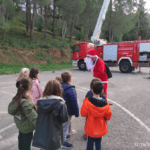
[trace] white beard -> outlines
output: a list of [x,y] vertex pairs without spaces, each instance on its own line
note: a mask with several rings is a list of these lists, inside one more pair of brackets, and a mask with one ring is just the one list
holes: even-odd
[[87,69],[93,72],[93,69],[94,67],[92,59],[88,57],[87,56],[84,60],[86,63]]

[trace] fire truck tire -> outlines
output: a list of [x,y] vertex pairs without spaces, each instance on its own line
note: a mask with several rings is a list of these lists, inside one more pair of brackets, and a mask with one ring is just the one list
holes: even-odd
[[82,62],[79,62],[78,65],[79,70],[86,70],[86,64],[83,60]]
[[130,62],[125,61],[123,62],[119,65],[119,68],[122,73],[129,73],[133,70],[132,69]]

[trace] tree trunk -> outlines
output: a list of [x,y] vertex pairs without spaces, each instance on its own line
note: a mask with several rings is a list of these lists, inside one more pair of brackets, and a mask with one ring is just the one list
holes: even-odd
[[7,27],[6,23],[7,19],[6,20],[5,16],[9,17],[8,16],[6,12],[5,6],[2,4],[0,4],[1,13],[2,19],[3,28],[2,31],[2,40],[5,41],[6,39],[6,33]]
[[64,42],[65,36],[67,29],[67,22],[64,17],[62,20],[62,42]]
[[29,29],[30,16],[30,12],[28,11],[30,11],[30,7],[29,4],[30,6],[29,0],[26,0],[26,33],[28,33]]
[[30,0],[29,1],[29,10],[28,8],[29,14],[29,25],[31,28],[31,16],[32,18],[31,9],[31,4]]
[[87,24],[87,26],[85,30],[85,42],[87,42],[90,29],[90,19],[88,19]]
[[113,33],[112,29],[113,30],[111,26],[112,26],[112,12],[113,14],[112,9],[112,0],[110,2],[110,10],[109,23],[109,42],[112,42],[112,31]]
[[33,14],[31,23],[30,34],[30,38],[33,39],[34,33],[34,26],[35,22],[36,8],[36,4],[33,4]]
[[43,14],[43,9],[41,5],[40,8],[41,13],[40,11],[41,15]]
[[87,42],[89,33],[89,28],[86,28],[85,33],[85,42]]
[[72,42],[72,38],[74,33],[74,23],[72,19],[70,34],[70,42]]
[[111,44],[112,40],[112,29],[110,27],[109,32],[109,41]]
[[46,34],[47,24],[47,18],[48,6],[46,6],[44,7],[45,11],[44,22],[44,40],[46,38]]
[[2,37],[3,41],[7,40],[6,39],[6,28],[3,28]]
[[53,38],[55,38],[55,12],[56,8],[55,4],[55,0],[53,2],[54,9],[53,10]]

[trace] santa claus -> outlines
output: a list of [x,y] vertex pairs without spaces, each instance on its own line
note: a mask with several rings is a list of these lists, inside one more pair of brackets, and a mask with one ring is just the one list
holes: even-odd
[[97,51],[94,49],[92,49],[87,52],[87,57],[85,59],[86,65],[88,70],[92,71],[93,73],[93,77],[101,79],[101,80],[104,85],[105,100],[107,101],[107,89],[108,81],[108,77],[106,73],[106,71],[105,64],[103,60],[97,56]]

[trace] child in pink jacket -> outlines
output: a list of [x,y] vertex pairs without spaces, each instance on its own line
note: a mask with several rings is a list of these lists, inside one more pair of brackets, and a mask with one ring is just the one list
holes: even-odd
[[33,82],[32,90],[30,92],[31,95],[35,104],[37,105],[37,100],[42,97],[43,93],[41,88],[39,84],[40,83],[38,78],[39,76],[40,70],[37,68],[33,67],[30,71],[30,75],[29,75]]

